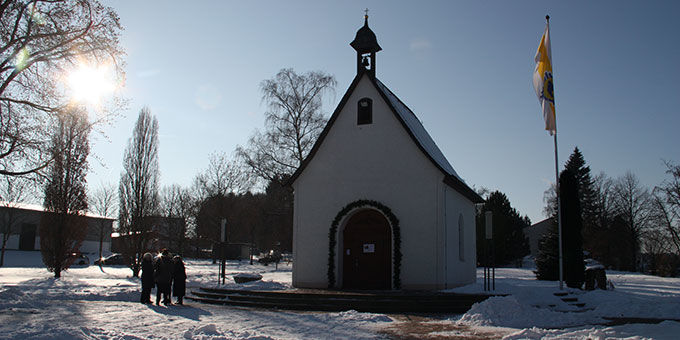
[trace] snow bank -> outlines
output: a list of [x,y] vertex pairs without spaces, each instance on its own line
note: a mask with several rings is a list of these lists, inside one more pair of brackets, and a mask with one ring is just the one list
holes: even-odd
[[367,324],[371,324],[388,322],[392,322],[391,318],[387,316],[382,314],[366,313],[361,313],[354,310],[351,310],[342,312],[330,314],[330,317],[335,317],[346,322],[355,322]]
[[[498,268],[496,272],[496,293],[511,295],[503,297],[493,297],[475,305],[456,322],[473,326],[500,326],[524,329],[529,333],[536,327],[547,328],[559,328],[607,323],[606,318],[648,318],[666,320],[680,320],[680,278],[664,278],[635,273],[609,272],[608,277],[615,285],[615,290],[603,290],[587,291],[565,288],[563,292],[569,293],[570,297],[576,297],[580,303],[585,303],[584,309],[569,305],[553,294],[559,291],[557,282],[536,280],[531,270],[511,268]],[[467,286],[449,290],[453,292],[484,293],[482,283],[476,283]]]
[[193,327],[192,329],[185,331],[183,335],[184,339],[205,340],[232,340],[230,339],[239,340],[273,340],[274,338],[264,335],[257,334],[251,331],[235,331],[231,330],[223,331],[215,324],[210,323],[199,327]]
[[669,340],[676,340],[680,331],[680,323],[671,321],[665,321],[659,324],[633,324],[611,327],[598,326],[575,329],[557,329],[549,330],[537,328],[524,329],[503,337],[503,340],[522,340],[529,339],[543,340],[564,339],[616,339],[639,340],[646,339]]
[[[549,328],[550,327],[564,327],[584,324],[585,320],[581,314],[573,313],[556,312],[545,308],[537,308],[520,301],[514,296],[499,296],[492,297],[480,303],[474,304],[471,309],[460,318],[459,322],[473,326],[496,326],[516,328],[539,327]],[[589,318],[588,322],[602,322],[605,320]]]
[[[292,265],[280,263],[277,270],[275,266],[263,266],[256,263],[250,266],[249,261],[227,261],[227,266],[225,276],[225,282],[223,285],[218,277],[218,264],[214,264],[210,261],[189,259],[185,261],[187,268],[191,267],[191,273],[188,274],[187,283],[188,287],[204,287],[253,290],[284,290],[292,288],[291,279]],[[245,276],[261,276],[260,280],[241,283],[235,282],[234,276]]]

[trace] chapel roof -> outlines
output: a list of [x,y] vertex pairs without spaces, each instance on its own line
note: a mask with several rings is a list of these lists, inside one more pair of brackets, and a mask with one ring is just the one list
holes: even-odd
[[390,90],[379,80],[375,79],[378,89],[385,95],[392,107],[403,121],[409,131],[424,150],[443,171],[448,175],[454,176],[460,179],[458,175],[419,120],[411,110]]
[[[479,195],[466,184],[453,168],[415,114],[385,85],[375,77],[368,76],[367,78],[375,87],[387,104],[393,113],[419,148],[436,167],[445,175],[444,182],[475,203],[482,203],[485,201]],[[325,138],[325,137],[360,80],[366,72],[360,72],[355,78],[334,112],[308,155],[288,181],[288,183],[293,183],[306,167],[313,157]]]

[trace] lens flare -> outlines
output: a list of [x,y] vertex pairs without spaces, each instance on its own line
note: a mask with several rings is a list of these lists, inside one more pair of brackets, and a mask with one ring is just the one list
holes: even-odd
[[14,64],[15,68],[19,70],[19,71],[23,70],[26,66],[29,58],[30,57],[30,53],[26,47],[24,47],[17,53],[15,57]]
[[68,76],[68,85],[72,92],[72,99],[79,102],[85,102],[94,105],[99,104],[104,96],[110,94],[115,90],[115,86],[113,80],[111,68],[107,65],[92,66],[85,64],[80,64],[77,69],[73,70]]

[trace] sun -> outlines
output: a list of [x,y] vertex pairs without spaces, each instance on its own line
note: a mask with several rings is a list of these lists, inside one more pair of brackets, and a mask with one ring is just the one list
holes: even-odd
[[103,98],[115,90],[111,67],[105,64],[95,66],[83,63],[81,63],[67,75],[67,84],[70,89],[72,99],[75,101],[96,105],[100,104]]

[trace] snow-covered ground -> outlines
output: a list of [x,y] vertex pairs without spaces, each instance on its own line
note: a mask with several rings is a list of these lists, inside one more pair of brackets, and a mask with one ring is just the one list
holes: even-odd
[[[606,276],[614,284],[614,290],[583,291],[564,287],[565,291],[578,298],[578,302],[585,303],[585,307],[579,308],[569,305],[553,294],[560,291],[556,282],[536,280],[531,269],[502,268],[496,270],[496,293],[511,295],[491,298],[476,305],[461,317],[456,316],[446,320],[473,327],[480,326],[506,327],[520,330],[507,335],[506,339],[550,339],[554,338],[599,339],[619,338],[634,339],[650,338],[657,339],[680,339],[680,298],[680,278],[664,278],[634,273],[609,271]],[[631,324],[612,327],[596,326],[611,322],[611,318],[648,319],[655,319],[659,324]],[[483,281],[478,279],[478,283],[449,291],[470,293],[483,291]]]
[[[380,324],[392,322],[388,316],[355,312],[327,313],[274,311],[201,304],[186,300],[185,306],[168,306],[144,305],[139,303],[140,281],[131,277],[131,269],[119,266],[104,266],[104,273],[96,266],[72,268],[62,274],[62,279],[56,280],[42,265],[39,252],[9,251],[8,266],[0,268],[0,339],[191,339],[366,339],[385,338],[377,333]],[[290,289],[291,266],[283,264],[276,271],[274,266],[250,265],[246,262],[228,262],[228,288]],[[210,261],[186,260],[187,290],[200,286],[217,286],[218,267]],[[232,274],[257,272],[263,276],[262,281],[238,284],[233,281]]]
[[[603,326],[611,317],[652,318],[667,320],[680,320],[680,278],[661,278],[631,273],[607,272],[616,290],[587,292],[568,290],[587,306],[584,312],[563,302],[552,294],[558,290],[555,282],[536,281],[530,270],[505,268],[496,270],[496,293],[511,294],[503,297],[494,297],[476,305],[465,315],[410,316],[373,314],[350,311],[339,313],[276,311],[201,304],[189,300],[185,306],[153,306],[139,304],[139,280],[131,277],[131,271],[123,267],[105,267],[103,272],[96,266],[68,269],[58,281],[41,264],[39,252],[8,251],[5,267],[0,268],[0,339],[36,338],[41,339],[280,339],[377,339],[405,337],[410,338],[443,339],[450,338],[567,339],[680,339],[680,321],[666,321],[656,324],[631,324],[616,326]],[[285,263],[278,268],[228,261],[226,287],[231,288],[268,289],[291,289],[291,267]],[[187,260],[188,290],[200,286],[216,286],[218,269],[210,261]],[[237,284],[232,279],[237,273],[256,273],[263,276],[261,281]],[[482,292],[481,278],[478,283],[452,290],[459,292]]]

